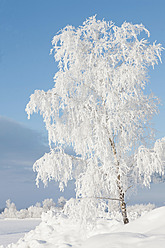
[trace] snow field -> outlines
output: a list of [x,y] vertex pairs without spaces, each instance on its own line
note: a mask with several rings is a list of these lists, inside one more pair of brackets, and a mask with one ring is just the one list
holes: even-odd
[[89,229],[85,231],[82,228],[79,221],[76,222],[70,219],[63,214],[55,214],[52,210],[47,213],[43,213],[42,218],[42,222],[33,230],[28,233],[23,237],[15,244],[9,244],[6,248],[67,248],[71,247],[76,248],[134,248],[165,248],[165,207],[161,207],[153,210],[145,214],[138,219],[132,221],[131,220],[129,224],[125,225],[119,220],[111,219],[107,220],[99,219],[93,229]]
[[[14,219],[0,219],[0,247],[5,247],[10,243],[15,243],[22,237],[27,233],[36,227],[41,221],[41,219],[26,219],[22,220]],[[2,245],[4,246],[1,246]]]

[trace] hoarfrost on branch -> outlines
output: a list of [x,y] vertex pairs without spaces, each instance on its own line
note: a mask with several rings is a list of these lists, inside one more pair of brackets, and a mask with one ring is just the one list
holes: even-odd
[[[58,71],[54,77],[55,86],[46,92],[42,90],[36,90],[31,96],[26,108],[28,118],[34,112],[39,112],[43,117],[48,134],[50,148],[50,152],[35,162],[34,169],[37,173],[37,186],[40,179],[46,185],[47,181],[54,180],[59,182],[60,189],[63,190],[69,180],[75,179],[77,198],[119,197],[119,191],[125,193],[130,186],[138,183],[149,185],[151,181],[151,176],[155,173],[163,174],[164,170],[164,158],[163,151],[165,144],[164,138],[156,142],[154,148],[145,145],[152,142],[153,134],[150,123],[152,117],[157,113],[158,99],[153,94],[147,95],[144,92],[148,79],[148,68],[156,65],[161,58],[162,45],[156,43],[150,44],[145,38],[141,38],[144,33],[149,37],[149,31],[141,24],[134,25],[130,23],[124,22],[121,27],[115,26],[113,22],[109,22],[98,20],[93,16],[85,21],[81,27],[65,26],[53,39],[51,52],[58,63]],[[74,155],[67,154],[66,149],[69,145],[74,151]]]

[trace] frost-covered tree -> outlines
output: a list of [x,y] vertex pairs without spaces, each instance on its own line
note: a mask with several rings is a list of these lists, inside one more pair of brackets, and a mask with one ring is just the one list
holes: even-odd
[[[58,62],[58,71],[54,77],[55,86],[46,92],[42,90],[37,90],[31,95],[26,111],[29,117],[34,112],[39,112],[43,117],[48,133],[50,152],[35,162],[34,169],[37,173],[36,181],[38,186],[40,179],[46,185],[48,181],[53,180],[58,181],[60,189],[63,190],[69,180],[75,179],[76,189],[76,197],[80,199],[101,199],[114,198],[119,200],[124,223],[128,223],[125,200],[125,192],[133,185],[139,184],[149,185],[154,173],[163,173],[165,157],[163,151],[165,144],[165,138],[156,142],[154,148],[150,149],[153,136],[150,123],[151,119],[157,112],[158,99],[152,94],[145,94],[145,89],[148,78],[148,67],[156,65],[161,58],[162,45],[156,43],[150,44],[146,39],[142,38],[143,32],[149,36],[149,31],[141,24],[134,25],[130,23],[124,22],[121,27],[115,26],[113,22],[97,20],[95,16],[88,19],[80,27],[67,26],[54,36],[52,43],[55,61]],[[66,149],[69,145],[74,151],[73,155],[67,154]]]

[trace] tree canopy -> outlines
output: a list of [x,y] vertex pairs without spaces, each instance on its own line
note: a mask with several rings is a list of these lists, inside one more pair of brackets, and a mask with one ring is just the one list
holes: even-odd
[[[153,94],[147,95],[145,90],[148,79],[148,68],[156,65],[161,58],[162,45],[156,43],[150,44],[142,35],[150,36],[149,31],[141,24],[133,24],[125,22],[119,27],[112,22],[108,22],[104,20],[98,20],[93,16],[85,21],[80,27],[67,26],[54,36],[52,43],[53,48],[51,52],[58,63],[58,71],[54,77],[55,86],[46,92],[42,90],[36,90],[31,96],[26,108],[29,117],[34,112],[39,112],[43,117],[48,134],[50,152],[35,162],[34,169],[37,173],[37,185],[41,179],[45,185],[51,180],[59,181],[59,186],[62,191],[69,180],[75,179],[77,198],[102,198],[111,197],[120,198],[133,185],[140,183],[146,186],[150,184],[152,174],[157,173],[163,174],[165,157],[163,151],[165,147],[165,138],[156,142],[154,148],[150,147],[153,139],[153,133],[151,127],[151,118],[157,113],[159,100]],[[70,155],[66,151],[68,146],[72,147],[74,152]]]

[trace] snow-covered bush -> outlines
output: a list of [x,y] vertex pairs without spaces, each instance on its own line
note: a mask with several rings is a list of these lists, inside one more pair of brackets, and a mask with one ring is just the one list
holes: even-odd
[[46,199],[42,202],[44,211],[45,212],[47,211],[50,210],[56,206],[56,205],[53,201],[53,199]]
[[[111,203],[110,203],[96,199],[91,200],[87,199],[80,200],[74,199],[73,198],[68,201],[65,204],[63,213],[69,218],[73,221],[77,222],[78,221],[81,225],[82,228],[92,229],[94,228],[96,223],[95,221],[103,220],[114,221],[122,222],[122,215],[118,206],[118,204],[116,209],[114,209],[115,204],[111,209],[112,200]],[[154,209],[156,205],[148,203],[150,204],[144,205],[146,204],[139,204],[128,206],[130,205],[127,206],[128,216],[130,220],[131,221],[135,220]],[[83,216],[84,218],[81,217]]]
[[41,204],[37,202],[35,206],[31,206],[26,209],[21,209],[20,211],[16,209],[16,207],[14,203],[11,203],[10,199],[6,201],[6,207],[2,213],[0,214],[1,218],[16,218],[20,219],[29,218],[40,218],[43,212],[45,212],[45,213],[50,210],[57,210],[55,207],[56,204],[53,201],[53,199],[45,199]]
[[17,214],[18,212],[14,203],[13,204],[9,198],[6,202],[6,209],[5,207],[4,212],[2,212],[1,216],[7,218],[17,218]]
[[44,209],[40,207],[34,206],[30,206],[27,210],[27,217],[25,218],[40,218],[42,214],[43,211],[44,213]]
[[[81,199],[83,200],[73,199],[73,198],[66,202],[66,203],[64,207],[64,214],[74,221],[80,221],[83,227],[84,226],[90,225],[93,226],[94,222],[98,215],[98,210],[96,207],[96,203],[94,198],[93,201],[90,199]],[[89,210],[90,208],[90,212]],[[82,217],[83,215],[83,219]]]
[[155,208],[155,205],[150,203],[148,204],[136,204],[131,206],[127,206],[128,215],[130,220],[134,220],[142,216],[148,212],[149,212]]

